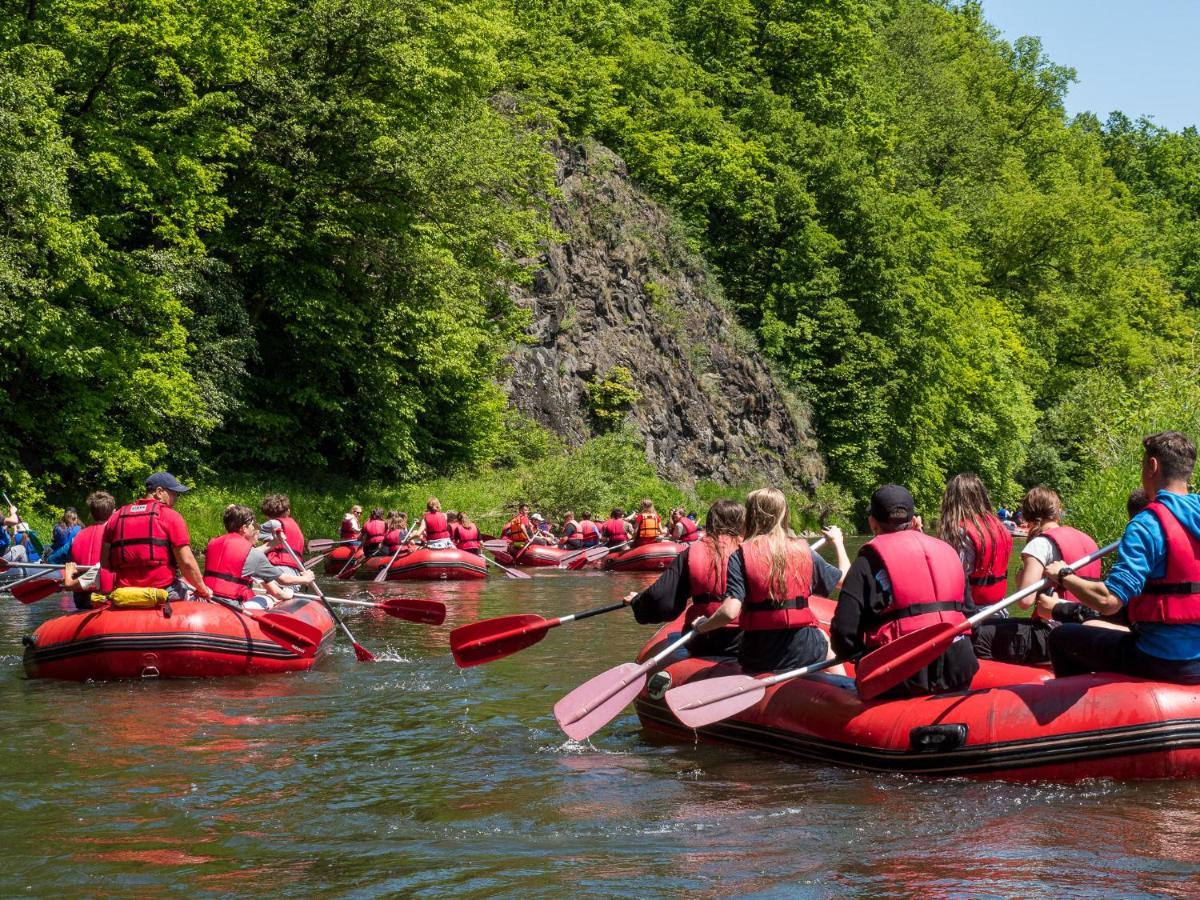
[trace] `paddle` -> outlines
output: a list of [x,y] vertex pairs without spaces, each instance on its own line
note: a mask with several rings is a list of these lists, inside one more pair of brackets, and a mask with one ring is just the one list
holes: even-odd
[[35,569],[44,571],[49,570],[62,569],[65,563],[54,563],[56,564],[37,562],[13,562],[0,557],[0,573],[13,569],[30,570]]
[[[612,547],[598,546],[582,549],[562,558],[559,563],[559,568],[570,569],[578,569],[591,562],[604,558],[615,550],[628,546],[630,541]],[[578,559],[583,559],[582,563],[577,563]]]
[[[44,579],[50,576],[51,571],[62,572],[63,565],[54,565],[56,566],[39,567],[33,572],[0,587],[0,592],[13,592],[14,588],[27,582],[31,582],[37,579]],[[32,568],[31,566],[22,565],[15,567],[19,569]],[[60,576],[55,576],[50,580],[59,580]]]
[[[375,660],[374,656],[360,644],[359,644],[340,617],[329,603],[319,585],[314,581],[312,586],[317,598],[325,607],[337,625],[344,633],[351,642],[357,659],[361,662],[370,662]],[[303,566],[302,562],[291,546],[284,540],[282,545],[297,564],[301,567],[301,571],[307,571]],[[275,531],[276,539],[282,538],[283,534],[282,529]],[[269,612],[260,618],[274,615]]]
[[35,576],[37,580],[24,579],[14,583],[8,587],[14,597],[24,604],[32,604],[61,591],[64,587],[63,581],[59,578],[47,578],[39,576]]
[[389,570],[391,566],[397,559],[405,545],[402,543],[397,546],[396,551],[388,562],[386,566],[382,567],[373,580],[374,583],[381,583],[385,581]]
[[618,603],[548,620],[537,614],[519,614],[478,621],[454,629],[450,636],[451,648],[456,664],[462,668],[488,663],[516,653],[541,641],[549,629],[571,622],[622,609],[628,604],[624,600]]
[[314,655],[324,636],[320,629],[291,615],[269,612],[256,616],[250,616],[235,603],[213,595],[208,600],[257,624],[262,633],[286,649],[302,657],[308,658]]
[[353,543],[353,539],[340,540],[326,539],[316,539],[307,542],[307,550],[310,552],[317,552],[326,553],[333,548],[337,546]]
[[597,730],[607,724],[635,699],[647,682],[647,674],[671,654],[688,643],[695,635],[696,631],[690,631],[642,664],[625,663],[597,675],[562,698],[554,707],[555,717],[563,731],[573,740],[580,741],[587,739]]
[[304,566],[307,568],[311,568],[322,561],[329,553],[322,553],[309,559],[304,562]]
[[447,611],[445,604],[439,601],[410,598],[390,598],[380,602],[372,602],[341,598],[326,598],[328,602],[380,609],[389,615],[406,621],[423,624],[440,625],[445,621]]
[[[864,656],[856,668],[856,683],[861,700],[870,700],[905,680],[940,656],[958,636],[968,631],[975,625],[1022,599],[1043,590],[1049,583],[1048,577],[1042,579],[979,611],[961,623],[940,623],[926,627],[888,643]],[[1067,575],[1113,551],[1120,542],[1114,542],[1065,567]]]
[[528,579],[533,577],[530,574],[514,569],[507,567],[492,559],[483,554],[484,561],[500,569],[505,573],[507,577],[517,579]]
[[732,716],[754,705],[763,699],[767,688],[786,681],[805,676],[836,666],[846,661],[842,659],[829,659],[760,680],[744,674],[696,681],[668,690],[665,696],[666,703],[681,723],[692,728],[700,728]]
[[481,542],[482,547],[492,552],[507,552],[510,545],[509,541],[502,539],[486,539]]

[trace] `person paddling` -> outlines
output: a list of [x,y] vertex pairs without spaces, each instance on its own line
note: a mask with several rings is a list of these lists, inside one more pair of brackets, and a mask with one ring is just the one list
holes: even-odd
[[677,507],[671,512],[672,525],[670,534],[673,540],[684,543],[695,543],[700,537],[699,527],[693,518],[689,518],[684,507]]
[[662,523],[661,517],[657,512],[652,499],[646,498],[641,501],[640,510],[636,514],[632,514],[627,518],[631,520],[634,547],[658,541],[665,533]]
[[349,546],[354,547],[359,546],[362,527],[360,520],[363,514],[363,507],[356,505],[352,505],[348,512],[344,514],[340,529],[339,539],[343,542],[348,542]]
[[186,522],[173,507],[179,496],[190,490],[168,472],[157,472],[147,478],[145,496],[123,507],[111,516],[104,527],[100,560],[102,568],[113,571],[115,588],[132,587],[165,589],[170,600],[186,600],[189,584],[201,598],[209,599],[213,593],[205,583],[190,546],[190,538]]
[[408,540],[407,515],[397,510],[390,510],[387,515],[383,551],[389,558],[396,555],[400,548]]
[[520,503],[518,513],[502,529],[501,536],[510,541],[512,550],[514,554],[524,548],[534,536],[536,529],[529,515],[529,506],[525,503]]
[[426,547],[430,549],[450,549],[454,546],[451,538],[447,516],[441,510],[440,501],[435,497],[430,497],[427,502],[426,510],[422,517],[417,523],[409,539],[414,542],[424,539]]
[[[992,505],[986,487],[978,476],[972,473],[959,473],[948,482],[942,500],[938,524],[938,537],[955,548],[959,554],[968,581],[967,614],[1001,600],[1007,593],[1007,571],[1013,543],[1012,535],[992,512]],[[1008,617],[1005,610],[999,616]]]
[[92,523],[76,534],[70,545],[70,557],[64,566],[63,577],[64,589],[72,591],[75,608],[80,610],[92,608],[92,592],[107,594],[114,588],[113,572],[98,568],[93,575],[86,577],[86,582],[80,578],[80,570],[100,565],[104,528],[115,509],[115,499],[106,491],[95,491],[88,496],[87,504]]
[[[286,546],[271,546],[266,553],[267,559],[273,565],[299,571],[295,558],[304,556],[306,542],[305,537],[297,521],[293,518],[289,496],[282,494],[273,494],[264,498],[261,504],[261,512],[267,519],[276,521],[281,525],[284,535]],[[295,554],[294,558],[288,551],[288,546]]]
[[560,542],[568,549],[575,550],[595,547],[599,545],[601,540],[601,533],[599,527],[594,523],[590,512],[583,512],[578,522],[575,521],[573,513],[568,512],[564,518],[563,535]]
[[[204,583],[215,597],[239,604],[246,608],[270,609],[275,603],[291,598],[292,594],[281,586],[311,584],[316,576],[311,570],[301,573],[290,567],[276,566],[269,561],[268,551],[254,546],[255,537],[265,538],[279,549],[286,538],[282,523],[277,520],[267,520],[260,535],[252,508],[239,504],[230,504],[223,510],[223,524],[227,533],[210,540],[205,551]],[[263,582],[267,596],[255,595],[253,588],[255,580]],[[275,535],[283,530],[281,541],[275,541]]]
[[[785,495],[775,488],[763,488],[750,493],[745,504],[744,543],[730,556],[727,568],[725,598],[713,615],[694,628],[698,635],[711,633],[737,620],[742,633],[737,659],[743,670],[750,674],[796,668],[827,658],[828,642],[807,602],[812,594],[827,595],[837,588],[846,573],[813,553],[807,543],[788,534],[790,516]],[[831,528],[829,538],[836,548],[842,543],[841,532]],[[845,559],[844,548],[838,557]]]
[[[1064,622],[1082,622],[1100,616],[1097,612],[1081,604],[1069,592],[1061,597],[1048,595],[1030,596],[1017,602],[1025,610],[1037,605],[1032,618],[992,618],[973,629],[972,642],[978,658],[1029,665],[1049,663],[1049,638],[1051,629]],[[1072,527],[1061,524],[1062,506],[1058,493],[1040,484],[1029,490],[1023,499],[1020,508],[1029,529],[1029,538],[1021,552],[1022,566],[1017,585],[1018,591],[1043,579],[1046,565],[1052,562],[1080,559],[1096,551],[1099,546],[1091,536]],[[1097,581],[1101,573],[1101,562],[1097,560],[1078,572],[1082,577]]]
[[384,551],[383,545],[387,530],[384,508],[374,507],[371,512],[369,520],[365,523],[359,536],[365,557],[370,557],[381,555]]
[[[686,611],[682,633],[690,632],[696,619],[713,615],[722,606],[726,593],[729,559],[742,543],[745,521],[745,505],[735,500],[721,499],[713,503],[707,513],[704,538],[688,545],[654,583],[640,592],[631,592],[624,598],[631,606],[638,624],[651,624],[671,621]],[[686,652],[694,656],[736,656],[741,634],[735,618],[724,627],[705,634],[698,634],[688,645]],[[670,685],[660,678],[652,684],[660,694]]]
[[451,536],[455,546],[462,551],[482,556],[482,543],[480,531],[464,512],[459,512],[451,531]]
[[[870,501],[868,522],[873,538],[861,548],[843,584],[830,630],[831,643],[837,655],[846,659],[879,647],[922,628],[942,622],[957,624],[966,621],[966,577],[957,550],[943,540],[921,533],[911,492],[901,485],[884,485],[874,492]],[[962,635],[939,657],[884,696],[904,696],[965,690],[979,667],[968,635]]]
[[621,508],[616,507],[611,510],[609,519],[600,526],[601,533],[606,545],[610,547],[630,541],[629,525]]
[[1106,616],[1127,610],[1132,631],[1064,624],[1050,632],[1049,651],[1055,675],[1060,677],[1091,672],[1114,672],[1181,684],[1200,684],[1200,495],[1189,493],[1188,485],[1195,468],[1196,446],[1181,432],[1169,431],[1152,434],[1144,438],[1141,471],[1142,488],[1153,501],[1127,524],[1118,548],[1116,560],[1104,581],[1092,581],[1068,571],[1066,562],[1057,561],[1047,564],[1045,574],[1055,582],[1060,592],[1069,591],[1083,604]]

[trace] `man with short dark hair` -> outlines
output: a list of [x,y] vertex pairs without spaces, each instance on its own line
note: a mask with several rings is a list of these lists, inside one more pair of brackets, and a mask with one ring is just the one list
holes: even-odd
[[[901,485],[884,485],[871,496],[868,523],[874,538],[863,546],[845,577],[830,630],[831,647],[842,658],[873,650],[921,628],[944,622],[957,625],[965,620],[966,577],[956,550],[942,540],[922,533],[911,493]],[[958,637],[943,654],[884,696],[905,696],[966,690],[979,666],[968,633]]]
[[1046,567],[1046,576],[1061,589],[1069,590],[1080,602],[1106,616],[1126,609],[1132,627],[1130,632],[1065,623],[1052,631],[1049,643],[1051,659],[1057,677],[1105,670],[1183,684],[1200,684],[1200,496],[1187,492],[1196,461],[1196,446],[1183,434],[1171,431],[1152,434],[1144,439],[1141,478],[1146,495],[1155,499],[1128,522],[1118,549],[1118,558],[1104,581],[1090,581],[1071,574],[1066,562],[1054,562]]
[[202,598],[209,599],[213,592],[204,582],[192,550],[186,521],[173,508],[178,496],[190,490],[168,472],[158,472],[147,478],[145,497],[121,508],[110,517],[104,528],[100,560],[102,569],[113,571],[116,589],[129,586],[166,589],[171,600],[185,600],[189,584]]

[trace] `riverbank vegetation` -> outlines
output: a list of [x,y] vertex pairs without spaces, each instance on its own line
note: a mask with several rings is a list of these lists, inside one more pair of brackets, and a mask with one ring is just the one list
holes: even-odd
[[[25,504],[135,483],[153,468],[169,467],[202,483],[307,485],[341,477],[387,486],[409,507],[433,488],[477,512],[523,495],[550,508],[683,496],[640,467],[607,468],[603,439],[571,455],[512,413],[498,384],[503,357],[524,328],[508,288],[531,277],[539,243],[552,240],[553,140],[597,140],[623,155],[636,182],[675,212],[741,320],[812,411],[832,484],[810,503],[841,507],[886,480],[910,483],[923,507],[932,507],[948,473],[973,469],[1011,503],[1022,485],[1046,480],[1082,511],[1128,489],[1126,465],[1148,423],[1191,427],[1156,385],[1184,386],[1191,371],[1200,280],[1200,137],[1117,116],[1066,118],[1062,101],[1073,75],[1028,37],[1007,44],[986,24],[979,4],[901,0],[543,0],[328,0],[243,3],[152,0],[122,10],[86,1],[10,5],[0,20],[0,187],[6,226],[0,233],[0,477]],[[321,519],[358,490],[313,496]]]

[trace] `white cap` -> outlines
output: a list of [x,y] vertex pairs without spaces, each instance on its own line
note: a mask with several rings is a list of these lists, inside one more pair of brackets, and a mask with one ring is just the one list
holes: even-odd
[[531,516],[531,520],[536,521],[544,521],[544,518],[539,513],[535,513]]
[[277,519],[270,519],[260,523],[258,538],[259,541],[269,541],[274,540],[276,533],[282,530],[282,525]]

